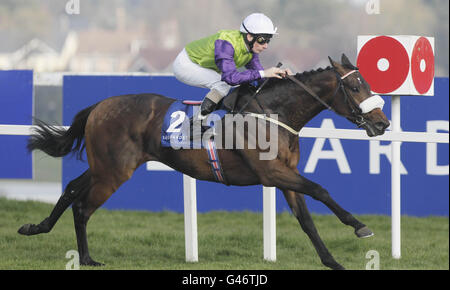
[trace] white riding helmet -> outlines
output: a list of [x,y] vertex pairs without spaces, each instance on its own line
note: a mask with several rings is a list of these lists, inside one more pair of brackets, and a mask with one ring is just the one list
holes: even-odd
[[253,13],[246,17],[242,23],[240,27],[240,32],[244,33],[259,34],[276,34],[277,29],[273,24],[271,20],[265,15],[261,13]]

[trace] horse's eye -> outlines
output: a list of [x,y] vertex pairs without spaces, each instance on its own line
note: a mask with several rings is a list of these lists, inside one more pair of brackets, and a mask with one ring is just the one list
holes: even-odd
[[353,86],[352,91],[357,92],[359,92],[359,88],[358,87],[354,87]]

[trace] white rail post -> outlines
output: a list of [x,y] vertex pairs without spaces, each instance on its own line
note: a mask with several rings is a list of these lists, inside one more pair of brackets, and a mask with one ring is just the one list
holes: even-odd
[[198,262],[198,251],[197,228],[197,213],[196,190],[196,180],[189,176],[183,174],[184,200],[184,213],[185,235],[185,244],[186,262]]
[[[393,141],[391,150],[392,150],[391,184],[391,227],[392,249],[392,257],[395,259],[400,259],[401,255],[401,142],[397,141]],[[391,110],[392,132],[401,132],[400,101],[400,96],[393,95],[391,101]]]
[[264,255],[264,259],[268,261],[276,261],[276,189],[273,187],[263,187],[263,239]]

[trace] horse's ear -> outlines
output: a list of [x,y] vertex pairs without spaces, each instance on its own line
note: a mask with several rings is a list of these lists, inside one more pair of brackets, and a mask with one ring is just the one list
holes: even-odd
[[343,53],[341,57],[341,63],[344,65],[350,65],[348,64],[352,65],[351,64],[347,56]]
[[349,60],[345,54],[342,54],[341,59],[341,61],[342,65],[352,68],[354,68],[354,66]]
[[333,66],[331,67],[338,68],[339,66],[339,64],[333,60],[329,55],[328,58],[330,62],[330,64]]

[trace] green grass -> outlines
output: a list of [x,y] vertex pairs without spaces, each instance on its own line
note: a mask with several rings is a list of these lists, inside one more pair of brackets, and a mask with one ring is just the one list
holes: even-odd
[[[198,215],[198,241],[199,263],[185,263],[184,234],[184,218],[182,214],[171,212],[117,211],[100,209],[92,217],[88,225],[88,236],[91,255],[93,259],[106,264],[102,269],[230,269],[272,270],[291,269],[329,269],[322,265],[311,243],[292,215],[286,212],[277,215],[277,262],[268,262],[263,260],[263,247],[262,214],[250,212],[211,212]],[[362,215],[357,217],[374,231],[375,236],[367,239],[358,239],[353,233],[353,229],[340,223],[336,217],[331,215],[313,215],[316,226],[324,242],[336,260],[348,269],[364,269],[368,260],[365,256],[368,250],[377,250],[380,255],[380,269],[449,269],[449,217],[435,217],[419,218],[402,216],[402,259],[396,260],[391,258],[390,229],[390,217],[386,216]],[[67,210],[50,233],[28,237],[17,234],[18,228],[26,223],[38,223],[49,214],[54,206],[42,203],[13,201],[0,198],[0,269],[64,269],[69,259],[65,258],[66,251],[77,249],[71,209]],[[81,269],[92,269],[90,266]]]

